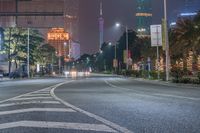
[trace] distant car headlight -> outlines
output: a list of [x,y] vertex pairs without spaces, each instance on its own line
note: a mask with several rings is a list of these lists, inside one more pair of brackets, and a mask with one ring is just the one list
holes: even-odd
[[69,76],[70,72],[69,71],[65,71],[64,74],[65,76]]
[[83,77],[84,76],[84,72],[78,72],[78,76]]
[[71,76],[73,77],[77,77],[77,71],[71,71]]
[[87,76],[91,75],[90,74],[90,72],[86,71],[85,74]]

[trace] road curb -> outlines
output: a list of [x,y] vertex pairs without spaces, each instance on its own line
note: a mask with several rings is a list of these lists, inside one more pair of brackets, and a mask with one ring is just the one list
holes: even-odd
[[173,83],[169,81],[170,82],[165,81],[155,80],[151,80],[140,78],[134,78],[130,77],[128,78],[136,81],[137,81],[149,83],[163,85],[172,86],[177,87],[192,88],[200,89],[200,85],[190,84],[177,83]]

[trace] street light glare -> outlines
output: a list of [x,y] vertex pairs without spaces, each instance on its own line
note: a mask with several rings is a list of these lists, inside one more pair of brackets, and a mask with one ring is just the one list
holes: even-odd
[[120,27],[122,25],[119,23],[114,24],[117,26],[115,27]]

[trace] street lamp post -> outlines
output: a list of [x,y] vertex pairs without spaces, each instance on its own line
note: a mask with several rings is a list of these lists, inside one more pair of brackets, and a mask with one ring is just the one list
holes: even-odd
[[165,26],[164,24],[165,28],[165,41],[166,45],[165,49],[166,57],[166,81],[170,80],[169,79],[169,66],[170,68],[169,63],[170,59],[169,54],[169,42],[168,38],[167,23],[167,5],[166,0],[164,0],[164,16]]
[[115,67],[115,72],[117,73],[118,60],[117,59],[117,42],[115,45],[115,60],[117,64]]
[[30,40],[30,29],[28,27],[28,37],[27,50],[27,73],[29,79],[30,77],[30,50],[29,46]]
[[129,44],[128,39],[129,41],[128,34],[128,27],[120,24],[121,23],[116,23],[116,26],[119,27],[120,27],[120,26],[125,28],[126,36],[126,70],[128,70],[129,66],[128,62],[129,58],[129,53],[128,42]]
[[127,56],[126,63],[126,70],[128,70],[129,66],[128,62],[129,58],[129,53],[128,49],[129,51],[128,46],[128,27],[127,26],[125,27],[126,31],[126,58]]
[[[117,61],[118,63],[117,56],[117,42],[114,46],[113,44],[115,50],[114,55],[114,65],[113,63],[115,70],[116,73],[117,71],[118,64]],[[109,42],[109,46],[113,45],[111,44],[113,43]],[[115,65],[115,63],[116,63],[116,64]]]

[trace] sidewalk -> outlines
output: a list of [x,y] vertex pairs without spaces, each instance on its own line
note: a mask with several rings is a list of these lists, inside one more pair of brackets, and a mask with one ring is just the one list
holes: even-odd
[[5,77],[7,78],[3,77],[5,78],[0,78],[0,82],[7,81],[13,80],[12,79]]
[[200,85],[196,84],[189,84],[177,83],[173,83],[170,81],[155,80],[144,79],[142,78],[136,78],[130,77],[128,78],[136,81],[139,81],[149,83],[163,85],[170,86],[179,87],[190,88],[188,87],[193,88],[195,88],[200,89]]

